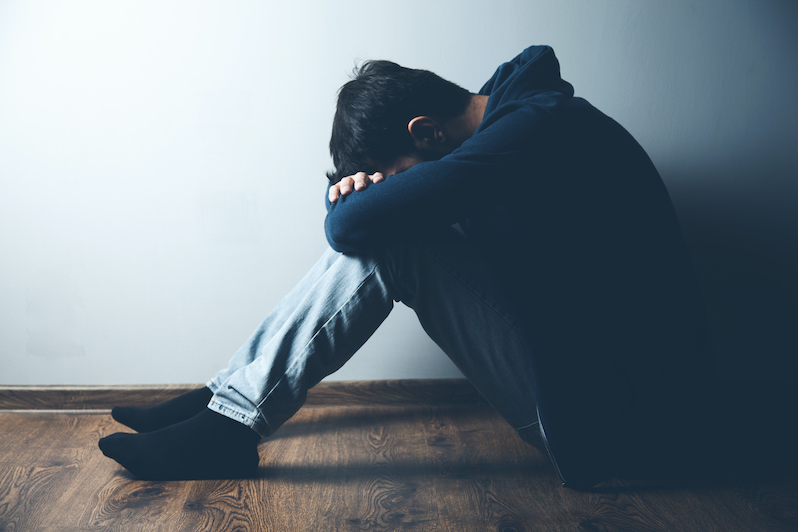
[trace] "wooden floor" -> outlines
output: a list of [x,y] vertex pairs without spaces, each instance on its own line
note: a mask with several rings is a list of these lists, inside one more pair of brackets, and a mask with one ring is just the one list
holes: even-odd
[[381,531],[386,530],[510,532],[533,531],[798,531],[798,481],[791,479],[746,482],[700,487],[631,485],[615,480],[590,493],[562,489],[546,456],[522,442],[491,408],[469,401],[419,401],[391,407],[363,396],[352,406],[321,406],[317,396],[272,438],[260,445],[260,477],[247,480],[170,482],[136,481],[97,449],[97,440],[121,429],[106,411],[0,411],[0,531],[67,531],[90,530],[137,531]]

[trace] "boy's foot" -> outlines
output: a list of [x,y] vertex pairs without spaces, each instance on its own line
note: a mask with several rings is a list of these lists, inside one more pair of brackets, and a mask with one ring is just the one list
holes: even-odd
[[153,432],[141,434],[117,433],[101,439],[98,445],[105,455],[115,460],[138,478],[144,480],[184,480],[207,479],[247,478],[256,476],[259,459],[257,448],[261,436],[245,425],[205,408],[197,415],[187,420]]
[[144,408],[136,407],[116,407],[112,409],[112,416],[116,421],[133,429],[140,433],[152,432],[186,420],[205,410],[213,394],[209,388],[204,387],[184,394],[158,405]]

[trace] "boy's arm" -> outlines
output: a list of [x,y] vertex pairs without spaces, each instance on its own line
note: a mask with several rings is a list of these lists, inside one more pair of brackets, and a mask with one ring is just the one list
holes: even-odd
[[476,134],[455,151],[439,160],[420,163],[399,174],[387,176],[365,188],[341,196],[340,186],[334,203],[329,195],[336,196],[335,187],[331,187],[326,198],[328,210],[325,226],[326,236],[332,248],[339,252],[370,251],[422,240],[434,229],[446,227],[493,207],[509,194],[515,193],[514,180],[529,179],[533,174],[528,167],[529,161],[545,156],[548,137],[545,131],[552,115],[533,108],[515,108]]

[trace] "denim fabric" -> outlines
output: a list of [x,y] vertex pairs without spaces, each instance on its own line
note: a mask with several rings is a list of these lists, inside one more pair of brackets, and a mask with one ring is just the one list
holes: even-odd
[[537,418],[528,345],[510,310],[507,300],[484,262],[461,234],[452,229],[422,245],[399,247],[383,252],[367,254],[341,254],[329,249],[306,276],[266,318],[247,341],[233,356],[227,368],[219,372],[207,385],[215,393],[208,408],[251,427],[264,437],[273,433],[301,407],[310,388],[342,366],[376,330],[392,310],[394,301],[400,301],[415,310],[424,329],[495,409],[522,435],[537,433]]

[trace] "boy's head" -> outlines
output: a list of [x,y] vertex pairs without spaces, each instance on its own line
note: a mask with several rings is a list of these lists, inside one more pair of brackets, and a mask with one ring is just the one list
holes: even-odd
[[426,153],[419,149],[408,130],[408,125],[415,117],[426,116],[441,120],[446,120],[463,114],[468,106],[472,96],[470,92],[426,70],[409,69],[388,61],[368,61],[355,71],[355,76],[340,89],[332,130],[330,149],[335,169],[327,174],[332,183],[360,171],[371,173],[379,169],[391,166],[401,157],[411,157],[422,160],[437,159],[441,154]]

